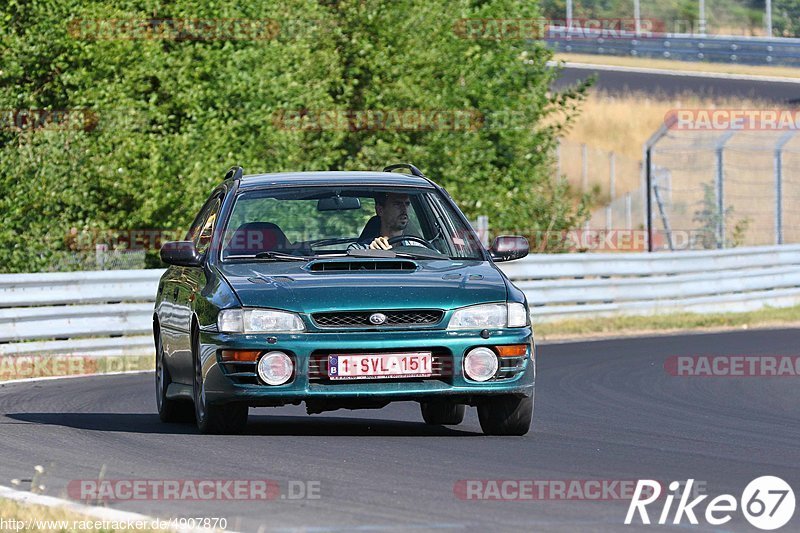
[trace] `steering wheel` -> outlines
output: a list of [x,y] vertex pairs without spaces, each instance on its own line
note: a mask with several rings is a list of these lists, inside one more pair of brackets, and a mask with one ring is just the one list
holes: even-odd
[[393,245],[403,241],[409,241],[416,242],[430,249],[440,253],[437,249],[426,240],[416,236],[412,235],[404,235],[402,236],[398,236],[392,237],[387,240],[388,244]]

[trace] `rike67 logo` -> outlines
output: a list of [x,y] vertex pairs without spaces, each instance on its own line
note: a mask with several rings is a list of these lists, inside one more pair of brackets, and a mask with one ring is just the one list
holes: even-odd
[[[691,500],[693,479],[689,479],[685,484],[674,481],[668,485],[669,492],[663,500],[663,506],[656,523],[663,525],[668,523],[676,496],[678,500],[671,523],[676,525],[681,524],[684,517],[690,524],[698,525],[698,514],[710,525],[718,526],[730,522],[738,507],[750,525],[762,530],[775,530],[787,524],[794,514],[795,508],[795,496],[791,487],[783,479],[772,476],[763,476],[753,480],[747,485],[738,501],[733,495],[723,494],[708,501],[702,514],[700,504],[709,496],[701,495]],[[630,525],[637,511],[642,524],[652,524],[647,507],[661,498],[662,486],[657,480],[638,480],[624,523]],[[682,492],[678,492],[682,486]]]

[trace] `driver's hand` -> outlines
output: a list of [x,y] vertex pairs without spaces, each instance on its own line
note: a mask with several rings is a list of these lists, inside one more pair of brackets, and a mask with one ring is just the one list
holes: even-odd
[[369,245],[369,249],[379,249],[388,250],[393,247],[388,243],[388,238],[381,236],[374,239]]

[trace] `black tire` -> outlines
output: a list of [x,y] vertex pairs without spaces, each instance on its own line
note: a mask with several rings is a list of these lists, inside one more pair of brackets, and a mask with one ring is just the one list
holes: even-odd
[[534,399],[532,395],[527,397],[509,396],[501,396],[488,399],[478,405],[478,411],[479,421],[483,432],[487,435],[521,436],[527,434],[530,428],[532,419]]
[[244,404],[209,405],[206,400],[204,389],[204,382],[201,363],[199,355],[199,337],[197,330],[193,328],[192,339],[192,348],[195,370],[193,384],[194,412],[197,426],[202,434],[240,434],[246,429],[248,414],[248,406]]
[[422,416],[426,424],[433,425],[458,425],[463,421],[465,413],[465,405],[444,401],[432,401],[428,402],[420,402]]
[[156,359],[155,366],[156,404],[160,420],[167,423],[184,422],[191,422],[194,418],[193,407],[190,402],[172,399],[168,399],[166,395],[168,387],[171,382],[171,377],[168,369],[164,362],[164,357],[163,348],[160,331],[156,328],[155,337]]

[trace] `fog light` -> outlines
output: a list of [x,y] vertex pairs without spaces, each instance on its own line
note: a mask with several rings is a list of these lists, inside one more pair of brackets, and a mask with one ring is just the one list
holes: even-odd
[[278,351],[273,351],[265,354],[258,362],[258,373],[261,379],[268,385],[280,385],[289,381],[293,374],[293,363],[290,357],[285,353]]
[[464,371],[467,377],[475,381],[483,382],[492,378],[498,370],[498,359],[494,352],[488,348],[484,347],[479,347],[468,352],[464,360]]

